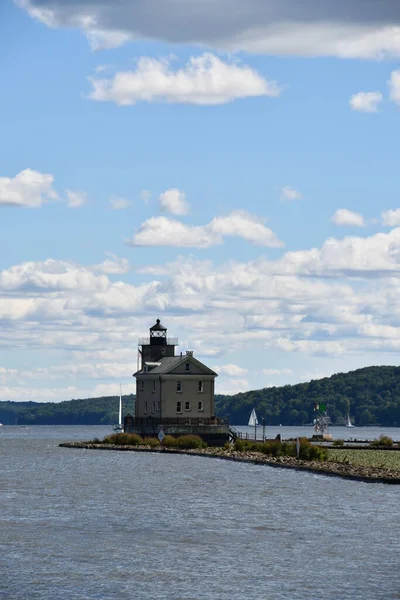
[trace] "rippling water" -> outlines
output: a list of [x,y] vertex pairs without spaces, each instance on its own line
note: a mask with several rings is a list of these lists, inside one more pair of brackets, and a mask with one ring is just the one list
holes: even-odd
[[0,476],[0,597],[5,600],[134,599],[212,600],[250,599],[367,600],[400,598],[399,490],[397,486],[353,482],[316,475],[196,457],[63,449],[56,445],[61,441],[102,437],[110,428],[60,427],[34,427],[27,429],[5,427],[0,430],[1,471]]

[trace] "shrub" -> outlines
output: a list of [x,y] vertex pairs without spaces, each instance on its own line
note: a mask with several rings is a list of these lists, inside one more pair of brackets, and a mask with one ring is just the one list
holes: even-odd
[[272,441],[270,440],[262,444],[261,452],[268,455],[275,456],[279,456],[281,453],[281,443],[277,441]]
[[344,440],[342,439],[337,439],[333,441],[332,445],[335,447],[340,447],[344,446]]
[[239,438],[237,438],[234,443],[234,448],[235,450],[240,452],[244,451],[246,447],[245,442],[245,441]]
[[202,439],[202,438],[196,435],[184,435],[177,438],[177,447],[184,449],[198,449],[206,447],[207,445]]
[[142,438],[138,434],[120,433],[115,433],[104,438],[104,443],[108,444],[123,445],[130,445],[135,446],[143,442]]
[[230,442],[229,441],[224,444],[224,449],[227,450],[231,450],[232,446]]
[[165,435],[164,439],[163,440],[162,445],[167,448],[176,448],[178,444],[177,443],[177,438],[171,435]]
[[281,445],[281,454],[284,456],[290,456],[294,457],[297,456],[296,444],[292,442],[282,442]]
[[377,439],[373,440],[370,445],[370,446],[375,447],[383,447],[388,448],[393,446],[393,439],[388,436],[382,435]]
[[151,437],[144,438],[143,443],[143,444],[152,447],[150,448],[154,448],[160,446],[160,442],[159,442],[158,438],[152,437]]

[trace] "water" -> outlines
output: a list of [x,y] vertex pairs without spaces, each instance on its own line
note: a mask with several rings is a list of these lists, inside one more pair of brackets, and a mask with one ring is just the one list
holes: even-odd
[[196,457],[64,449],[57,446],[60,441],[101,437],[111,430],[103,427],[5,427],[0,429],[0,597],[4,600],[166,599],[175,600],[265,600],[269,598],[299,600],[366,600],[400,598],[398,567],[400,554],[398,509],[400,490],[395,486],[348,481],[316,475]]
[[[350,428],[339,426],[335,427],[331,426],[328,431],[334,439],[355,440],[371,440],[379,438],[382,435],[388,435],[394,440],[400,442],[400,428],[388,427],[378,427],[374,426],[368,427],[356,427]],[[314,433],[313,427],[309,426],[269,426],[265,427],[265,434],[266,438],[274,438],[279,433],[285,439],[294,438],[298,436],[303,437],[311,437]],[[254,438],[254,427],[242,426],[235,426],[236,429],[245,433]],[[263,428],[260,424],[257,428],[257,438],[262,440]]]

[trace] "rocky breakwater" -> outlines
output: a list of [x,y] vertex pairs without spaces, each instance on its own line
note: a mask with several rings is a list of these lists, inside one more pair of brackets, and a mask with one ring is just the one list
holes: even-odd
[[68,448],[116,451],[149,452],[180,454],[213,458],[249,463],[316,473],[328,476],[332,476],[361,481],[394,484],[400,485],[400,472],[384,468],[369,467],[354,465],[349,463],[326,461],[306,461],[291,457],[283,456],[275,457],[252,451],[238,451],[233,449],[221,448],[187,449],[165,448],[161,446],[153,447],[142,445],[133,446],[88,442],[68,442],[60,444],[60,447]]

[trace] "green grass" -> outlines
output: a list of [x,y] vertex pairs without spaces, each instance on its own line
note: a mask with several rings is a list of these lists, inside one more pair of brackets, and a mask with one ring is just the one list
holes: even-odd
[[328,451],[328,460],[334,462],[348,462],[355,466],[361,466],[379,468],[383,468],[400,471],[400,451],[374,450],[330,449]]

